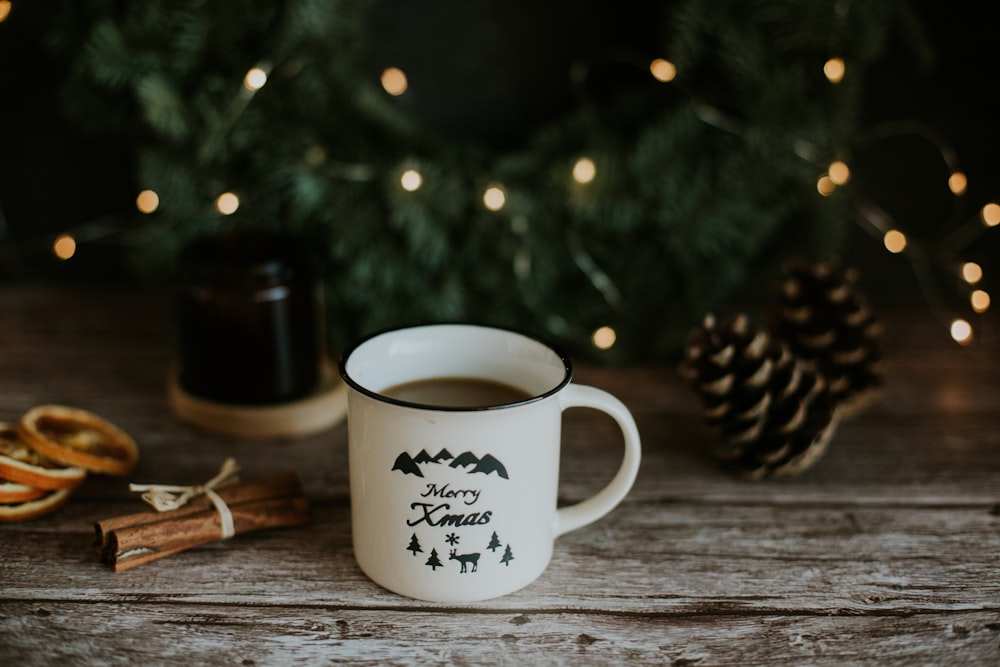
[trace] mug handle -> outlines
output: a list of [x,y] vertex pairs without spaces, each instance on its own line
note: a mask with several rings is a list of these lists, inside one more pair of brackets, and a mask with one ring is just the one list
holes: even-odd
[[576,504],[558,509],[556,514],[555,537],[559,536],[582,527],[604,516],[622,501],[631,488],[637,475],[641,457],[640,437],[633,416],[621,401],[605,391],[586,385],[569,384],[559,393],[561,410],[573,407],[583,407],[595,409],[607,413],[616,421],[624,437],[624,457],[616,475],[603,489],[593,496]]

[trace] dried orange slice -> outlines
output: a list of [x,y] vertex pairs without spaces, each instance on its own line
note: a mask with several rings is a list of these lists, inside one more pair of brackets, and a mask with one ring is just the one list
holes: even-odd
[[46,494],[46,490],[14,482],[4,480],[0,480],[0,504],[20,503],[38,498]]
[[[0,478],[8,483],[0,486],[0,490],[5,488],[7,492],[16,494],[17,490],[9,487],[22,485],[41,490],[35,497],[42,495],[47,490],[74,488],[83,481],[87,473],[85,469],[56,462],[30,448],[20,436],[18,427],[12,424],[0,422]],[[0,492],[0,502],[15,502],[32,499],[23,495],[19,500],[16,496],[8,500]]]
[[63,464],[84,468],[91,471],[113,475],[124,475],[131,471],[138,459],[138,448],[132,437],[106,420],[90,412],[78,408],[56,405],[41,405],[33,408],[23,415],[19,427],[19,435],[26,444],[37,452]]
[[23,521],[36,518],[49,513],[64,504],[73,490],[67,488],[53,491],[42,497],[20,503],[0,504],[0,522],[12,522]]

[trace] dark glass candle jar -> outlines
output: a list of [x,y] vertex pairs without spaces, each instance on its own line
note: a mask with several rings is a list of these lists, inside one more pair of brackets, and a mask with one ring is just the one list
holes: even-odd
[[179,259],[177,306],[181,388],[198,397],[226,403],[253,405],[281,403],[301,398],[314,390],[319,380],[322,349],[318,284],[303,244],[293,237],[259,233],[245,233],[201,238],[184,249]]

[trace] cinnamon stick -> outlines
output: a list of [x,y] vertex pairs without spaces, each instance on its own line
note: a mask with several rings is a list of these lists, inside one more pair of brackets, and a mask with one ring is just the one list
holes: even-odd
[[[286,471],[252,481],[232,485],[216,489],[217,493],[226,504],[230,506],[244,502],[269,498],[299,496],[303,494],[301,483],[297,473]],[[169,512],[145,511],[107,519],[95,523],[95,545],[100,557],[106,549],[109,533],[123,528],[172,520],[208,509],[214,509],[211,500],[206,496],[198,496],[180,508]]]
[[[107,519],[95,524],[98,557],[118,572],[222,538],[222,520],[218,510],[207,496],[197,496],[182,507],[165,512],[146,511]],[[261,529],[300,525],[310,520],[308,500],[304,497],[298,476],[292,472],[284,472],[254,481],[221,488],[215,491],[226,504],[232,517],[234,535]]]
[[[108,532],[103,557],[116,573],[194,547],[221,539],[221,522],[218,512],[213,508],[166,520],[129,526]],[[270,528],[294,526],[308,522],[310,517],[308,501],[304,496],[287,497],[256,500],[230,505],[235,534]]]

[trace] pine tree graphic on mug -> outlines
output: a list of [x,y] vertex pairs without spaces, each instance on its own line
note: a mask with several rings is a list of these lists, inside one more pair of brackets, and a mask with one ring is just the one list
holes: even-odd
[[494,531],[491,538],[490,542],[486,548],[491,550],[495,552],[497,548],[501,547],[501,543],[495,530]]
[[422,552],[418,539],[415,533],[411,536],[411,539],[408,548],[406,549],[412,552],[415,557],[418,552]]
[[505,566],[509,566],[510,561],[515,560],[509,543],[506,548],[502,558],[500,562],[504,564]]

